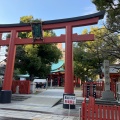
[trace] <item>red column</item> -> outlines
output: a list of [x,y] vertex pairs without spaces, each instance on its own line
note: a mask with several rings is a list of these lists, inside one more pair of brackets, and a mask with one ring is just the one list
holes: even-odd
[[14,63],[15,60],[16,46],[14,43],[14,39],[16,38],[16,31],[14,30],[11,31],[11,36],[9,44],[8,54],[6,67],[4,80],[3,85],[3,90],[11,90],[12,83],[13,77]]
[[66,25],[66,34],[65,49],[65,88],[64,92],[69,94],[73,94],[74,93],[73,80],[73,57],[72,42],[72,26],[68,25],[67,27]]

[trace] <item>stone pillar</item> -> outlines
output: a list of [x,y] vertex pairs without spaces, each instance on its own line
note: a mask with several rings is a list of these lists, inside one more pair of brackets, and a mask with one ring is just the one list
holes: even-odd
[[16,94],[19,94],[19,86],[16,86]]
[[36,89],[36,83],[32,82],[30,84],[30,91],[31,93],[35,93],[36,92],[35,87]]
[[104,72],[105,84],[105,91],[110,90],[110,81],[109,68],[109,61],[108,60],[104,60],[104,65],[103,63],[104,67]]
[[104,71],[105,85],[104,84],[105,89],[104,87],[105,90],[102,94],[102,98],[100,99],[105,100],[111,101],[115,100],[114,95],[114,94],[110,89],[110,81],[109,68],[109,60],[104,60]]

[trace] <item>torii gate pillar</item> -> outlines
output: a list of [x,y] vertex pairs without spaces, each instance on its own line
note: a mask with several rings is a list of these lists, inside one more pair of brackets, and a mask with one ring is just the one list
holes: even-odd
[[[65,100],[65,96],[75,96],[74,92],[73,77],[73,47],[72,43],[73,45],[72,40],[72,26],[68,25],[67,27],[66,25],[66,33],[65,44],[66,42],[65,47],[65,85],[63,97],[63,101]],[[63,104],[63,108],[65,108],[69,109],[69,105],[64,103]],[[75,107],[75,105],[70,105],[70,109],[74,109]]]
[[72,38],[72,27],[70,26],[66,26],[66,39],[64,40],[66,40],[65,44],[66,42],[65,47],[65,81],[66,79],[65,83],[65,87],[64,92],[66,93],[73,94],[74,93],[73,80],[73,53]]

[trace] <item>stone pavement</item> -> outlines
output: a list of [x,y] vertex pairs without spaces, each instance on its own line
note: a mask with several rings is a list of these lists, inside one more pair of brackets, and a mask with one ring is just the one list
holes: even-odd
[[[79,112],[80,104],[76,104],[76,109],[72,109],[71,108],[70,113],[68,109],[63,109],[62,105],[64,104],[58,102],[62,99],[64,90],[62,89],[46,89],[48,90],[43,89],[39,89],[39,90],[38,94],[25,95],[25,96],[29,96],[31,97],[23,101],[12,101],[11,103],[7,104],[0,104],[0,120],[11,120],[15,118],[17,120],[22,120],[20,119],[26,120],[30,119],[31,120],[79,120]],[[76,98],[82,100],[84,99],[81,96],[82,92],[79,90],[75,90]],[[20,93],[19,96],[21,96]]]
[[0,118],[4,116],[5,118],[6,116],[6,120],[8,118],[8,120],[9,120],[9,118],[14,118],[18,119],[19,118],[25,120],[79,120],[79,118],[78,117],[70,116],[58,115],[48,114],[34,112],[36,113],[33,112],[21,111],[4,110],[0,110]]

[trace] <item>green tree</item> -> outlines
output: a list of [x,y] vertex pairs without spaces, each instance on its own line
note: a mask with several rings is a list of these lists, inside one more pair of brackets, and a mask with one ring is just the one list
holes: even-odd
[[[99,75],[100,79],[102,77],[101,64],[102,64],[104,59],[106,59],[110,60],[111,63],[116,60],[116,57],[112,56],[109,53],[111,52],[108,52],[113,50],[113,46],[111,46],[109,45],[110,41],[109,42],[104,40],[102,36],[106,35],[107,31],[105,28],[98,29],[97,27],[91,27],[90,33],[94,34],[95,36],[95,40],[91,42],[81,42],[76,45],[75,44],[74,51],[74,66],[75,70],[74,71],[76,76],[80,77],[82,80],[86,80],[85,79],[86,74],[87,76],[93,78],[93,80],[96,75]],[[84,30],[82,34],[88,34],[87,30]]]
[[[34,76],[37,76],[41,78],[46,78],[47,76],[50,72],[51,67],[51,63],[56,62],[58,62],[58,58],[59,60],[62,56],[62,55],[61,51],[57,48],[56,44],[44,44],[40,45],[36,44],[38,45],[21,45],[17,47],[16,57],[15,64],[15,70],[18,69],[19,69],[20,73],[21,73],[25,74],[26,72],[30,74],[30,79],[32,80]],[[31,16],[24,16],[20,18],[20,23],[24,23],[37,21],[41,22],[40,21],[39,19],[33,20],[35,19]],[[19,32],[19,37],[24,38],[30,38],[32,37],[32,33],[30,32],[21,32],[20,34]],[[44,34],[45,38],[47,35],[48,37],[55,36],[55,33],[51,30],[49,31],[45,31]]]

